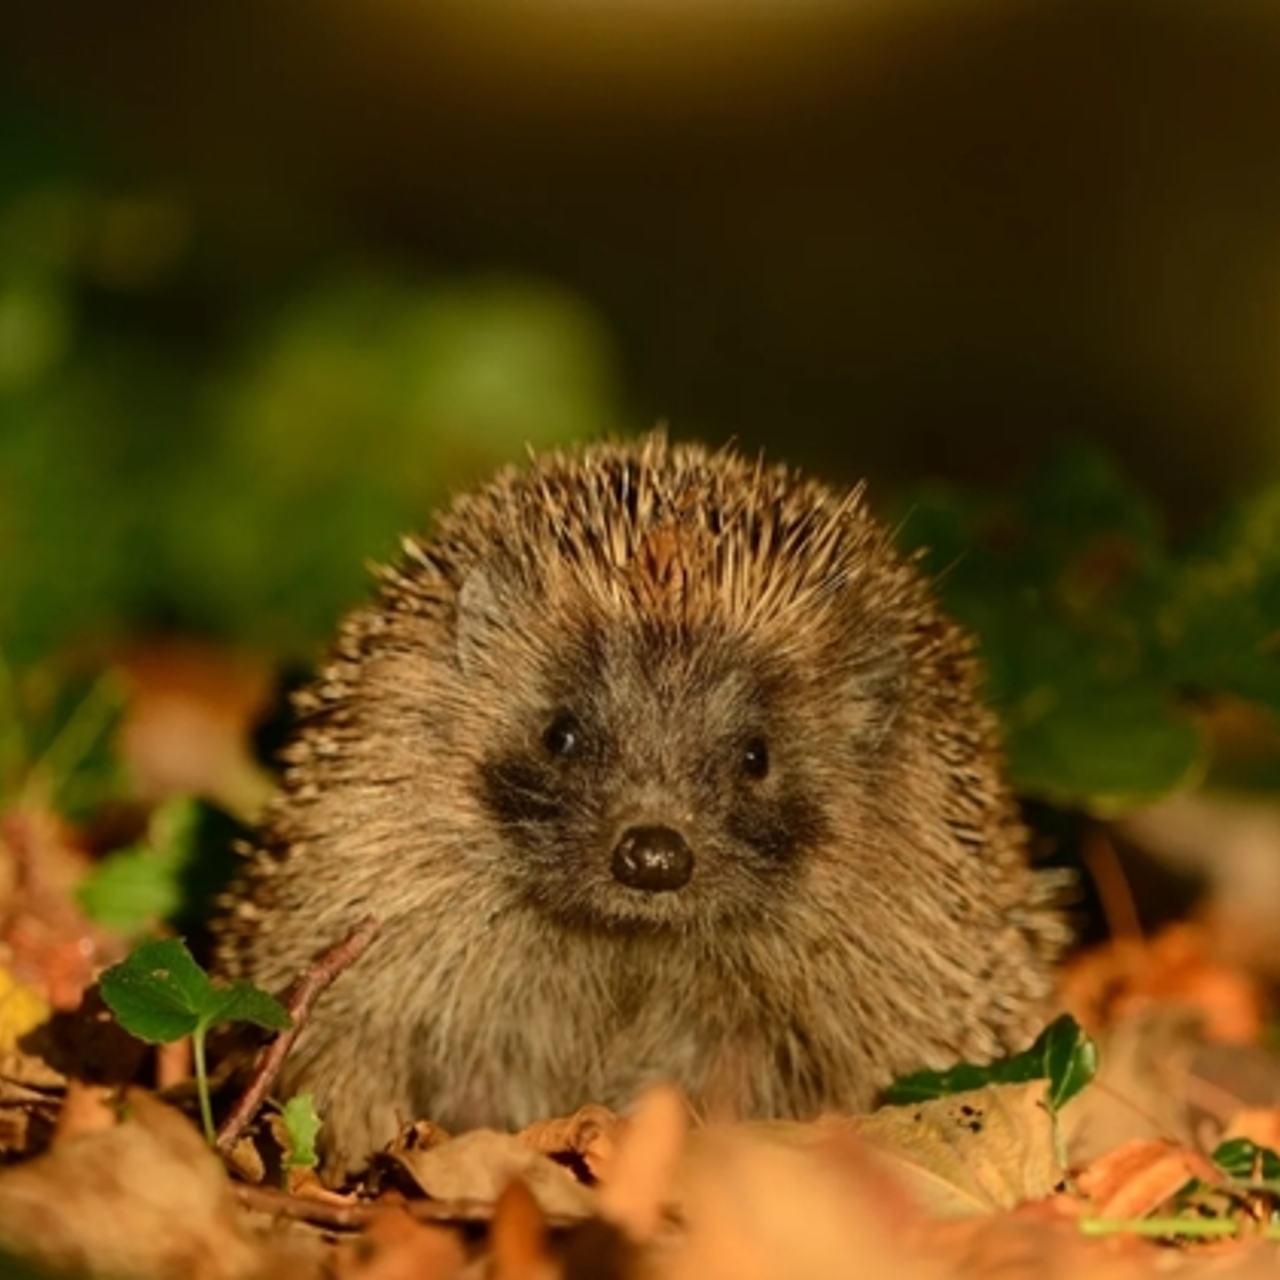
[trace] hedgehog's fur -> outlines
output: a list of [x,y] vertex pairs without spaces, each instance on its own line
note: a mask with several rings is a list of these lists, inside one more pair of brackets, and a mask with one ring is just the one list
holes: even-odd
[[[999,772],[994,721],[977,701],[969,640],[938,611],[922,574],[894,550],[857,491],[843,496],[782,469],[656,437],[542,457],[453,502],[428,540],[407,539],[399,566],[382,571],[378,600],[345,620],[331,662],[297,702],[299,721],[280,792],[221,931],[222,969],[276,990],[368,912],[381,921],[380,939],[319,1003],[287,1066],[284,1090],[311,1089],[324,1120],[331,1171],[352,1165],[421,1115],[450,1128],[523,1125],[594,1101],[620,1107],[648,1080],[671,1077],[708,1113],[785,1117],[864,1107],[893,1075],[1020,1047],[1038,1028],[1063,932],[1047,877],[1027,868],[1022,830]],[[695,856],[692,879],[671,893],[626,887],[609,873],[620,831],[639,822],[679,830]],[[568,757],[553,756],[547,725],[573,718]],[[743,771],[744,749],[764,741],[768,770]]]

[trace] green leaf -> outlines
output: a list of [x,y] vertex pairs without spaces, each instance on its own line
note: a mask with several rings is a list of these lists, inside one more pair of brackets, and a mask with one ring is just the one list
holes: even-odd
[[1014,784],[1023,790],[1062,804],[1079,803],[1083,798],[1094,813],[1113,813],[1159,798],[1195,777],[1205,766],[1208,745],[1198,725],[1156,684],[1141,678],[1126,686],[1109,686],[1101,681],[1076,685],[1065,672],[1056,688],[1042,691],[1048,709],[1025,724],[1012,717],[1006,745]]
[[1043,1074],[1050,1082],[1048,1102],[1052,1110],[1058,1110],[1079,1093],[1097,1075],[1099,1060],[1096,1043],[1070,1015],[1062,1015],[1045,1029],[1027,1052],[1032,1058],[1039,1056],[1044,1068]]
[[200,928],[212,913],[214,900],[230,878],[236,862],[235,842],[246,830],[229,815],[206,801],[192,797],[176,797],[163,802],[153,813],[144,840],[109,854],[83,880],[77,892],[80,903],[92,920],[126,936],[154,929],[163,922],[182,932]]
[[316,1138],[323,1123],[315,1109],[312,1094],[300,1093],[290,1098],[283,1106],[281,1115],[286,1134],[288,1150],[286,1162],[289,1167],[314,1168],[318,1162],[315,1144]]
[[1049,1080],[1048,1104],[1055,1113],[1091,1080],[1097,1071],[1098,1057],[1095,1043],[1070,1015],[1063,1015],[1048,1026],[1026,1051],[985,1065],[961,1064],[942,1072],[924,1071],[911,1074],[895,1082],[885,1092],[885,1102],[898,1105],[925,1101],[982,1088],[994,1084],[1014,1084],[1039,1079]]
[[270,994],[247,982],[237,981],[225,987],[217,986],[213,988],[214,995],[208,1019],[209,1025],[225,1022],[246,1022],[272,1031],[286,1031],[292,1026],[292,1020],[283,1005]]
[[1280,1190],[1280,1155],[1268,1148],[1262,1147],[1247,1139],[1239,1138],[1223,1142],[1214,1151],[1212,1157],[1214,1163],[1232,1178],[1238,1181],[1275,1183]]
[[[992,1067],[962,1063],[943,1071],[920,1071],[900,1078],[884,1089],[883,1102],[892,1105],[904,1105],[933,1100],[983,1088],[994,1082]],[[1022,1080],[1033,1078],[1027,1074]]]
[[144,942],[124,961],[104,972],[99,983],[105,1001],[127,1032],[152,1043],[166,1043],[187,1034],[202,1034],[218,1022],[247,1021],[272,1030],[285,1030],[292,1024],[286,1011],[273,997],[244,982],[215,987],[180,939]]
[[79,886],[77,897],[90,918],[110,929],[129,935],[174,917],[184,902],[183,879],[195,855],[200,803],[185,796],[167,801],[153,813],[145,842],[116,851],[101,861]]
[[100,987],[104,1000],[125,1030],[150,1043],[166,1043],[195,1032],[202,1024],[207,1025],[209,1010],[216,998],[215,988],[180,939],[145,942],[122,962],[106,970],[101,976]]
[[126,935],[135,934],[169,917],[178,905],[179,898],[171,860],[148,844],[138,844],[116,851],[99,863],[79,886],[76,897],[90,919],[110,930]]

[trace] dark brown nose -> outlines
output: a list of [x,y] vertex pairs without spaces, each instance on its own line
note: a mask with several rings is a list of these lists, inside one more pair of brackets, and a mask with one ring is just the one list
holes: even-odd
[[626,829],[612,853],[612,875],[621,883],[632,888],[653,892],[678,890],[688,882],[692,874],[694,860],[692,852],[683,838],[677,831],[665,826],[639,826]]

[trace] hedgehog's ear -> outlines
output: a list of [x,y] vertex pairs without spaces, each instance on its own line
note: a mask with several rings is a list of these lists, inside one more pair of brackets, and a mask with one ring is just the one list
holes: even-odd
[[479,569],[473,569],[462,582],[456,597],[455,645],[458,664],[465,673],[473,672],[492,650],[495,639],[510,627],[509,611],[500,588],[488,574]]

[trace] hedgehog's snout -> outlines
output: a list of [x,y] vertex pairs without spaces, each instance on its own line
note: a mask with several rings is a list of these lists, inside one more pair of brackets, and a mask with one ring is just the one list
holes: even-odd
[[691,879],[694,863],[693,853],[681,833],[667,825],[631,826],[624,831],[612,853],[611,870],[615,879],[627,887],[652,892],[674,891],[682,888]]

